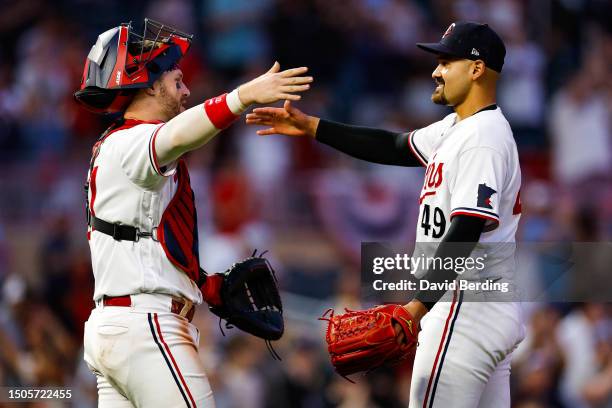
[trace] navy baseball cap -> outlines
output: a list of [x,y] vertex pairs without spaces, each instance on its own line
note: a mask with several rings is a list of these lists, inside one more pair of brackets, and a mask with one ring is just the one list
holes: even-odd
[[418,47],[426,51],[440,55],[441,54],[473,60],[482,60],[488,68],[501,72],[503,66],[506,50],[503,42],[496,32],[486,24],[471,22],[458,21],[449,26],[438,43],[417,43]]

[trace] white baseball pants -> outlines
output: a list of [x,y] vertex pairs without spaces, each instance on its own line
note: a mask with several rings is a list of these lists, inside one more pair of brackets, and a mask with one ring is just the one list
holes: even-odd
[[525,336],[525,331],[520,304],[511,302],[463,302],[463,293],[455,291],[452,302],[438,302],[422,320],[418,346],[412,376],[409,408],[510,408],[510,365],[512,352]]
[[211,388],[198,354],[199,330],[184,318],[170,312],[170,297],[156,294],[141,294],[132,297],[133,305],[127,307],[98,305],[92,312],[85,326],[84,339],[85,361],[97,377],[100,408],[155,407],[202,407],[211,408],[215,406]]

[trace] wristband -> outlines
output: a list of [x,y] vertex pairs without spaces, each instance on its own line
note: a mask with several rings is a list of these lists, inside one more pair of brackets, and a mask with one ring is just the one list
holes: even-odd
[[214,306],[222,306],[221,292],[221,288],[223,283],[223,276],[219,274],[214,274],[212,275],[207,275],[205,280],[200,289],[202,293],[204,299],[209,305]]
[[227,94],[223,94],[217,97],[209,99],[204,103],[204,108],[207,115],[212,124],[218,129],[225,129],[235,121],[239,116],[234,114],[230,109],[227,103]]

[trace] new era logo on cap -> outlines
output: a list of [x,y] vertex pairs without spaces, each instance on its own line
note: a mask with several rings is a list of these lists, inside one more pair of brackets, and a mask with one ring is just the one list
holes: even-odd
[[476,48],[472,48],[471,55],[478,56],[481,54],[479,52]]

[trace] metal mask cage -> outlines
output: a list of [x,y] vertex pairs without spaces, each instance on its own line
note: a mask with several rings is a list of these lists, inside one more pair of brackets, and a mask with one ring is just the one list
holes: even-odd
[[128,41],[128,51],[133,59],[126,64],[126,71],[131,74],[147,64],[152,59],[155,50],[172,42],[172,37],[181,37],[191,42],[193,38],[193,34],[186,33],[168,25],[146,18],[145,17],[143,31],[142,35],[136,33],[132,27],[132,22],[128,23],[128,30],[129,34]]

